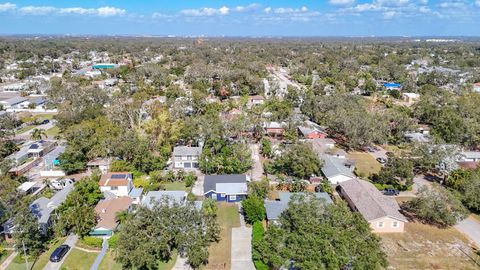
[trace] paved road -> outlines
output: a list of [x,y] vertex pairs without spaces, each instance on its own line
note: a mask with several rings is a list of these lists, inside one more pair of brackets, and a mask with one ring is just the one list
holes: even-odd
[[418,195],[416,195],[420,188],[424,186],[429,186],[433,183],[427,180],[426,180],[424,175],[415,175],[413,181],[412,190],[410,191],[401,191],[399,195],[401,197],[415,197]]
[[97,270],[100,265],[100,264],[108,249],[108,240],[105,236],[105,238],[103,238],[102,246],[102,250],[101,251],[97,256],[93,264],[90,269],[91,270]]
[[254,181],[260,181],[263,177],[264,172],[263,167],[260,156],[260,148],[258,144],[251,144],[249,145],[253,162],[254,162],[252,170],[250,172],[251,180]]
[[237,204],[239,208],[240,222],[241,226],[236,228],[232,228],[231,254],[231,270],[256,270],[252,260],[252,251],[251,240],[252,228],[246,227],[240,204]]
[[183,258],[179,255],[178,254],[175,265],[174,266],[171,270],[190,270],[192,269],[188,263],[187,262],[188,258],[187,257]]
[[14,252],[7,257],[4,262],[0,265],[0,269],[3,270],[7,268],[8,266],[18,254],[16,251]]
[[470,217],[455,225],[455,228],[469,237],[476,245],[476,246],[480,248],[480,222],[474,218]]
[[76,243],[78,240],[78,236],[76,235],[69,235],[65,241],[64,244],[69,245],[70,247],[70,249],[68,253],[64,256],[60,262],[54,263],[49,261],[45,267],[44,266],[43,270],[59,270],[65,259],[69,254],[76,244]]

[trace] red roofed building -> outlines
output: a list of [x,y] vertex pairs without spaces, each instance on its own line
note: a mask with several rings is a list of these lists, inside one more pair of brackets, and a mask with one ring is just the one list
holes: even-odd
[[102,176],[99,182],[100,190],[105,193],[105,192],[110,193],[118,197],[123,196],[128,196],[130,192],[133,187],[133,177],[131,173],[127,172],[112,172],[102,175]]

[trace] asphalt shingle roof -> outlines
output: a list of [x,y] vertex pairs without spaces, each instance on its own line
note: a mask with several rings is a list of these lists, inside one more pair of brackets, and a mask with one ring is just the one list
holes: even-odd
[[383,195],[372,183],[358,179],[352,179],[339,184],[345,196],[347,196],[357,209],[367,221],[371,221],[380,218],[388,216],[402,221],[407,222],[407,219],[399,212],[400,208],[394,198]]
[[[246,185],[246,177],[245,175],[237,174],[232,174],[228,175],[206,175],[204,181],[204,192],[207,192],[213,190],[217,190],[217,183],[225,183],[229,184],[238,183],[245,183]],[[238,193],[242,193],[244,192],[240,192]]]
[[353,171],[353,167],[352,165],[349,169],[345,164],[349,161],[343,158],[340,158],[329,155],[322,155],[322,159],[324,162],[324,164],[321,170],[324,175],[328,178],[333,177],[339,175],[345,175],[353,178],[354,176]]
[[198,156],[201,154],[202,148],[200,147],[179,146],[178,146],[176,148],[175,146],[173,152],[174,156],[186,156],[190,155],[193,156]]

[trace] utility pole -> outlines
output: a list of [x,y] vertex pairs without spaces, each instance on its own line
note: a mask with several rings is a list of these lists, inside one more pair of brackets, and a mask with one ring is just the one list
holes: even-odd
[[30,269],[29,265],[26,251],[23,239],[22,241],[22,244],[23,248],[25,261],[26,265],[26,269],[28,270]]

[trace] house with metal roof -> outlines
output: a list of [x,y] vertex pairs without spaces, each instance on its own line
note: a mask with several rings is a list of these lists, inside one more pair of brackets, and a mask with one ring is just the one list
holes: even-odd
[[2,107],[5,109],[18,109],[23,107],[22,104],[28,101],[28,99],[23,97],[13,97],[8,99],[0,101],[0,104],[4,106]]
[[328,193],[324,192],[309,193],[299,192],[294,193],[292,192],[278,192],[278,200],[264,200],[264,204],[266,211],[267,220],[268,224],[277,224],[281,214],[288,208],[288,204],[292,198],[292,197],[297,196],[304,196],[308,194],[312,194],[313,195],[320,200],[324,201],[327,204],[332,204],[333,202],[331,198]]
[[173,148],[173,165],[175,169],[185,169],[198,168],[199,164],[200,154],[201,156],[202,149],[201,147],[179,146]]
[[184,204],[186,201],[187,193],[184,191],[149,191],[144,197],[141,202],[142,206],[147,206],[145,207],[151,208],[157,203],[167,201],[170,203]]
[[341,182],[337,189],[340,195],[345,199],[352,210],[357,211],[369,222],[370,226],[374,232],[382,233],[403,232],[404,230],[404,223],[408,222],[406,218],[400,212],[400,207],[394,198],[383,194],[370,182],[359,179],[352,179],[352,180]]
[[217,201],[234,202],[240,201],[246,197],[248,192],[247,181],[246,175],[236,174],[231,174],[227,175],[206,175],[204,179],[204,193],[205,197],[213,199]]
[[132,204],[140,204],[142,200],[143,196],[142,197],[143,192],[143,188],[132,188],[132,189],[129,194],[129,197],[132,198]]
[[343,157],[335,156],[325,154],[320,157],[324,163],[321,169],[323,174],[331,184],[336,184],[353,179],[355,176],[353,172],[354,170],[354,166],[353,162]]
[[41,197],[32,202],[29,207],[33,215],[37,218],[42,234],[46,235],[53,221],[52,216],[54,215],[54,211],[65,201],[69,193],[73,190],[74,186],[73,184],[68,184],[64,188],[53,195],[53,197],[49,199],[45,197]]

